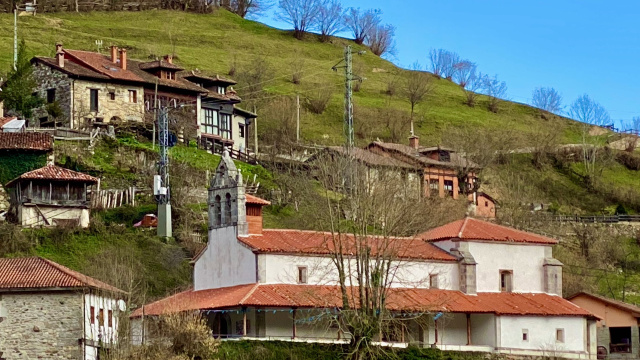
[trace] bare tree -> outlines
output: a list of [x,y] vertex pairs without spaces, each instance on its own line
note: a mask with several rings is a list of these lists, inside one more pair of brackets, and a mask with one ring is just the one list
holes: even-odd
[[381,13],[380,9],[362,11],[358,8],[349,8],[344,17],[344,21],[346,28],[350,30],[354,38],[355,44],[363,44],[371,29],[379,25],[381,21],[380,17]]
[[507,87],[506,82],[497,80],[497,76],[491,77],[485,75],[482,79],[482,88],[487,96],[489,97],[489,102],[488,106],[489,110],[495,113],[498,113],[500,103],[503,102],[506,95]]
[[538,108],[555,114],[559,114],[562,110],[562,98],[560,94],[553,88],[549,87],[538,87],[533,92],[532,101],[532,105]]
[[248,16],[257,16],[262,14],[266,11],[270,9],[273,5],[270,0],[228,0],[224,1],[219,1],[221,7],[240,16],[244,18]]
[[380,56],[387,54],[393,54],[395,51],[394,44],[395,26],[388,24],[384,25],[378,25],[371,28],[366,37],[366,44],[371,50],[375,55]]
[[415,62],[412,67],[414,71],[407,79],[405,86],[405,97],[411,106],[410,129],[411,135],[414,135],[414,111],[416,106],[423,101],[428,94],[432,91],[433,87],[430,77],[425,72],[421,71],[421,67],[419,63]]
[[308,30],[315,27],[320,11],[322,3],[321,0],[279,0],[279,9],[277,10],[275,15],[276,19],[280,20],[292,25],[294,28],[294,37],[298,39],[302,39],[307,31]]
[[593,186],[596,180],[596,175],[598,175],[598,168],[597,155],[602,141],[598,138],[596,133],[592,134],[592,129],[609,124],[611,120],[607,110],[602,106],[593,100],[586,94],[578,98],[570,105],[569,112],[569,116],[581,123],[582,145],[582,158],[584,169],[584,181],[587,186]]
[[474,107],[476,103],[480,91],[483,85],[483,80],[485,76],[480,73],[476,73],[474,66],[468,76],[464,81],[464,86],[460,82],[461,89],[463,90],[465,97],[465,104],[470,107]]
[[453,65],[453,81],[459,85],[463,88],[467,87],[466,86],[476,74],[476,64],[467,60],[463,60]]
[[344,29],[344,12],[342,6],[338,0],[325,0],[320,6],[316,27],[320,34],[321,41],[325,42],[329,41],[330,37]]
[[445,78],[452,80],[454,74],[456,70],[455,65],[462,62],[458,54],[444,49],[431,49],[429,55],[431,65],[431,69],[433,73],[437,76]]
[[623,122],[624,132],[630,134],[626,138],[626,146],[625,150],[628,152],[633,152],[637,147],[638,142],[640,135],[640,117],[636,116],[630,120]]

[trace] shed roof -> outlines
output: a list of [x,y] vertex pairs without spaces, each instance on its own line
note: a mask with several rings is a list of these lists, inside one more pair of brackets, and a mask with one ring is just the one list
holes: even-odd
[[407,145],[395,143],[390,143],[379,141],[374,141],[367,146],[367,148],[378,147],[384,150],[400,153],[426,166],[430,165],[435,166],[447,167],[447,168],[463,166],[466,167],[475,168],[479,167],[478,165],[469,160],[457,153],[453,152],[449,149],[439,148],[442,150],[446,150],[451,152],[450,157],[450,161],[446,162],[433,159],[421,153],[428,152],[438,149],[438,147],[421,147],[417,149]]
[[503,226],[494,223],[476,219],[468,217],[447,224],[427,231],[418,235],[417,237],[432,242],[444,240],[452,240],[456,241],[460,240],[475,241],[473,240],[522,243],[549,244],[555,244],[559,241],[548,237]]
[[111,292],[124,293],[123,291],[105,283],[82,274],[49,260],[39,257],[28,257],[26,258],[0,258],[0,292],[11,290],[35,290],[40,289],[45,290],[57,288],[90,288],[104,290]]
[[9,187],[18,180],[44,180],[67,181],[71,181],[91,183],[97,183],[99,179],[92,176],[64,168],[62,168],[52,164],[49,164],[43,167],[23,174],[17,178],[12,180],[5,185]]
[[[387,300],[388,309],[392,311],[438,311],[454,313],[490,313],[499,315],[546,316],[575,316],[596,318],[598,317],[561,297],[547,294],[517,293],[479,293],[475,295],[468,295],[459,291],[451,290],[412,288],[390,288]],[[248,284],[230,287],[197,291],[191,290],[185,291],[144,306],[144,315],[160,315],[168,313],[195,310],[220,309],[244,306],[258,307],[311,308],[342,308],[341,294],[339,286],[279,284]],[[137,309],[132,313],[132,317],[142,316],[142,309]],[[351,295],[359,291],[350,291]]]
[[26,132],[28,133],[0,133],[0,150],[24,150],[45,151],[49,151],[53,149],[53,138],[50,134],[42,133]]
[[248,194],[245,195],[246,199],[246,203],[248,204],[261,205],[266,206],[271,204],[270,202],[264,199]]
[[594,294],[586,292],[579,292],[566,299],[570,301],[578,297],[583,296],[589,297],[595,299],[604,303],[612,306],[624,311],[632,313],[633,317],[640,318],[640,307],[617,300]]
[[[412,169],[416,170],[416,167],[412,165],[389,156],[383,156],[361,148],[357,148],[353,147],[351,154],[355,160],[359,161],[369,166],[379,166],[406,169]],[[331,146],[324,149],[326,151],[344,156],[348,156],[347,150],[342,146]],[[318,156],[313,156],[306,161],[311,162],[315,160]]]

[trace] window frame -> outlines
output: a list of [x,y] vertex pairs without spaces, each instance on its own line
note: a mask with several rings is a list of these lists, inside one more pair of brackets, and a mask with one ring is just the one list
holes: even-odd
[[129,89],[128,92],[129,102],[132,103],[138,103],[137,90]]
[[217,86],[217,93],[223,95],[227,94],[226,93],[226,87],[222,86]]
[[95,323],[96,318],[95,311],[95,306],[90,306],[90,324],[94,325]]
[[55,102],[56,100],[56,88],[50,88],[46,90],[47,96],[47,103],[50,104]]
[[97,89],[89,89],[89,103],[90,101],[89,107],[89,111],[92,112],[99,112],[99,90]]
[[[499,271],[499,291],[502,292],[506,292],[510,293],[513,292],[513,270],[510,270],[502,269],[500,270]],[[504,278],[503,280],[503,276],[507,276]]]
[[430,274],[429,277],[429,289],[439,289],[439,277],[437,273],[435,274]]
[[115,101],[116,99],[116,92],[114,91],[110,91],[108,92],[109,100],[111,101]]
[[113,328],[113,310],[108,310],[107,315],[108,326],[109,328]]
[[239,124],[239,137],[244,138],[246,138],[246,125],[244,124]]
[[529,334],[528,329],[522,329],[522,341],[527,342],[529,342],[529,336],[528,336]]
[[218,129],[219,133],[218,135],[223,139],[226,139],[231,140],[232,138],[232,129],[231,129],[233,121],[233,118],[231,114],[221,113],[220,112],[218,117],[219,121],[219,125]]
[[298,270],[297,281],[298,284],[308,284],[308,267],[306,266],[298,266],[297,269]]
[[556,328],[556,343],[564,343],[565,341],[565,335],[564,328]]
[[214,135],[219,135],[219,111],[214,109],[202,108],[203,114],[200,127],[202,133]]

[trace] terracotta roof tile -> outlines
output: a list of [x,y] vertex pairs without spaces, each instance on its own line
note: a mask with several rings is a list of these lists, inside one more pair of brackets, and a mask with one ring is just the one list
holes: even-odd
[[[327,232],[296,230],[286,230],[264,229],[261,235],[254,235],[239,238],[240,241],[250,247],[253,251],[263,253],[272,253],[329,255],[333,253],[334,246],[332,234]],[[416,238],[386,238],[370,236],[369,240],[375,254],[377,245],[382,246],[399,258],[444,261],[457,261],[457,258],[432,244],[428,243]],[[344,240],[342,244],[346,255],[354,252],[352,245],[354,235],[342,235]]]
[[229,85],[234,85],[238,83],[236,81],[228,78],[222,77],[217,74],[215,76],[208,76],[197,70],[189,71],[178,73],[179,76],[188,79],[192,78],[194,82],[206,82],[215,83],[217,82]]
[[141,63],[139,64],[139,68],[145,70],[162,68],[175,70],[180,71],[184,69],[174,64],[161,59],[162,60],[157,60],[146,62]]
[[[402,144],[381,142],[382,141],[375,141],[368,145],[367,148],[377,146],[385,150],[389,150],[403,154],[424,165],[433,165],[445,167],[455,167],[459,166],[478,167],[478,165],[466,159],[460,155],[454,152],[450,153],[450,161],[446,162],[433,159],[421,153],[433,151],[433,149],[438,149],[433,147],[422,147],[417,149],[417,150],[410,146]],[[439,148],[445,150],[452,151],[452,150],[444,148]]]
[[[438,311],[456,313],[492,313],[498,315],[559,316],[596,316],[561,297],[546,294],[520,293],[480,293],[476,295],[468,295],[459,291],[434,289],[400,288],[391,288],[387,299],[388,309],[392,311]],[[242,306],[259,307],[342,308],[342,303],[339,286],[325,285],[258,284],[251,284],[225,288],[197,291],[189,290],[150,304],[145,306],[145,315],[157,315],[182,311],[229,308]],[[139,308],[130,316],[138,317],[143,314]]]
[[74,76],[103,80],[111,79],[107,76],[102,74],[95,71],[90,68],[85,67],[79,64],[73,62],[66,58],[64,62],[64,67],[58,67],[56,59],[52,58],[44,57],[34,57],[31,62],[37,62],[41,63],[65,73]]
[[246,203],[248,204],[262,205],[264,206],[272,204],[268,201],[258,197],[248,194],[246,194]]
[[0,133],[0,150],[11,150],[15,149],[26,150],[49,151],[53,149],[53,138],[50,134],[42,133],[35,133],[30,132],[26,133]]
[[44,167],[34,170],[28,172],[23,174],[17,178],[10,181],[6,186],[9,186],[18,180],[32,179],[35,180],[48,180],[71,181],[78,181],[91,183],[95,183],[99,180],[92,176],[82,173],[63,168],[50,164],[49,164]]
[[120,66],[120,64],[114,64],[109,57],[95,52],[64,49],[65,57],[70,56],[70,61],[77,62],[90,68],[94,71],[109,78],[121,80],[141,82],[144,80],[129,69],[130,61],[127,61],[127,70],[123,70]]
[[30,257],[28,258],[0,258],[0,291],[5,290],[41,289],[56,288],[91,288],[105,290],[112,292],[124,293],[123,291],[105,283],[72,270],[54,262],[40,257]]
[[549,244],[555,244],[559,241],[544,236],[515,229],[468,217],[427,231],[416,237],[429,241],[449,240],[450,239],[492,241],[526,243]]
[[[400,168],[411,169],[416,169],[416,167],[412,165],[389,156],[383,156],[367,150],[359,148],[352,148],[352,156],[357,160],[365,164],[372,166],[380,166]],[[339,154],[343,156],[347,156],[347,150],[342,146],[331,146],[326,148],[326,151]],[[318,157],[313,155],[308,161],[312,162]]]

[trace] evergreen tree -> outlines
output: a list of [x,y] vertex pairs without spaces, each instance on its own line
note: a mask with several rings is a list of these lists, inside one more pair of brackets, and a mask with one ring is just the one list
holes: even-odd
[[33,70],[28,57],[24,40],[22,40],[19,45],[16,69],[11,68],[6,81],[3,85],[0,94],[0,100],[4,101],[5,108],[27,119],[31,118],[33,109],[43,104],[43,100],[33,93],[37,84],[33,76]]

